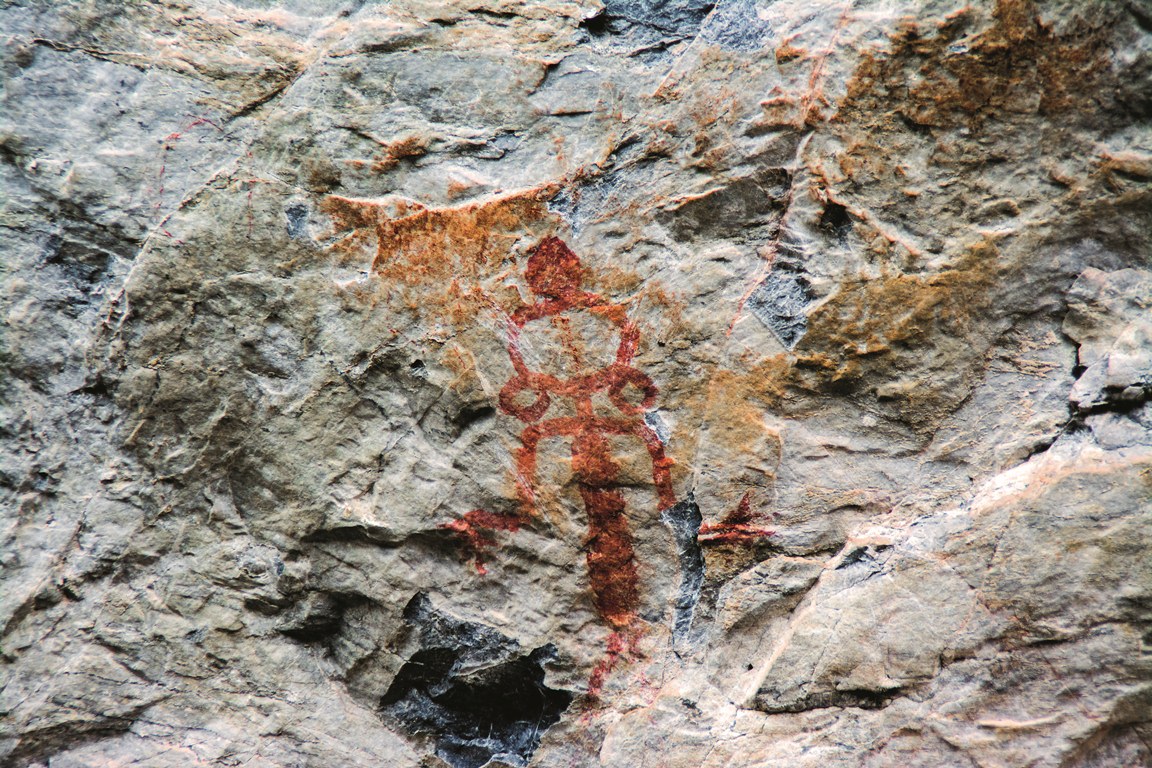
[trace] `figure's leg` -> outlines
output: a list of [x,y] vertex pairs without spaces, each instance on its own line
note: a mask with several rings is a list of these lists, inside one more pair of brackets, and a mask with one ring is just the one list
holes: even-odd
[[614,629],[620,630],[629,626],[635,619],[639,603],[637,574],[634,556],[634,545],[625,514],[625,500],[620,490],[595,487],[581,484],[580,491],[588,515],[589,525],[586,561],[595,605],[601,617]]
[[541,440],[549,437],[566,436],[575,436],[582,428],[575,418],[566,417],[549,420],[526,427],[520,435],[521,446],[515,451],[515,478],[520,516],[523,521],[528,521],[537,515],[535,487],[538,447]]
[[605,655],[597,664],[590,675],[588,692],[590,700],[596,700],[608,676],[624,656],[635,653],[642,626],[638,616],[640,598],[633,537],[628,525],[625,496],[616,485],[620,469],[611,454],[606,436],[613,434],[629,434],[599,422],[593,419],[572,441],[573,469],[588,518],[586,560],[594,604],[600,617],[611,629]]
[[631,433],[643,440],[651,458],[653,470],[653,481],[656,489],[660,510],[668,509],[676,504],[675,494],[672,485],[670,469],[674,462],[666,456],[662,443],[654,431],[643,422],[639,421],[632,426]]
[[635,640],[625,632],[613,631],[607,640],[606,654],[595,666],[589,678],[588,695],[593,702],[598,699],[609,673],[614,669],[620,658],[625,652],[634,651]]
[[586,560],[594,604],[599,615],[612,630],[607,642],[606,654],[593,669],[589,679],[589,696],[593,701],[598,697],[605,681],[623,655],[634,650],[639,634],[637,618],[639,603],[638,578],[634,554],[633,538],[627,523],[624,497],[619,489],[581,483],[579,489],[586,508],[589,527]]
[[639,601],[633,539],[626,519],[624,494],[614,486],[619,469],[612,457],[603,434],[598,432],[583,432],[575,436],[572,446],[573,468],[588,518],[587,565],[597,612],[613,629],[622,630],[635,620]]

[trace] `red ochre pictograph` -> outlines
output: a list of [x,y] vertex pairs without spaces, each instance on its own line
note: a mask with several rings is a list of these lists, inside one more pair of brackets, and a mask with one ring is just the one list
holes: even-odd
[[[593,669],[588,693],[595,698],[608,674],[623,654],[634,654],[640,633],[638,580],[633,543],[625,512],[625,498],[617,483],[621,469],[610,451],[609,439],[618,436],[635,437],[644,443],[652,463],[652,478],[661,511],[677,504],[669,471],[674,462],[666,455],[661,440],[642,416],[654,405],[658,390],[651,378],[633,366],[640,339],[639,327],[628,318],[625,307],[583,289],[584,268],[578,256],[559,238],[549,236],[530,253],[524,276],[537,301],[516,310],[508,320],[508,352],[515,372],[500,391],[499,409],[525,423],[515,455],[518,513],[513,517],[476,509],[444,527],[454,532],[474,557],[478,572],[485,573],[483,552],[495,545],[494,530],[514,532],[537,515],[535,481],[538,447],[544,439],[559,437],[570,438],[573,477],[587,513],[586,562],[595,608],[612,633],[608,640],[606,657]],[[587,372],[580,351],[570,344],[564,345],[577,374],[567,377],[530,369],[521,350],[521,331],[531,322],[551,319],[571,311],[587,311],[616,327],[620,339],[613,361],[604,367]],[[746,541],[772,533],[753,526],[746,496],[739,509],[717,525],[701,528],[702,538],[722,541]],[[555,398],[569,398],[574,414],[544,419]],[[602,392],[616,411],[606,416],[596,413],[593,400]]]

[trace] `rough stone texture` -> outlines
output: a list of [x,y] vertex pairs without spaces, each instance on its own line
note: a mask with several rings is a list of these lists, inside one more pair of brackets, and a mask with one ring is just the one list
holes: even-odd
[[1152,765],[1152,7],[1148,0],[512,0],[41,2],[3,4],[0,311],[0,766],[537,766],[1127,768]]

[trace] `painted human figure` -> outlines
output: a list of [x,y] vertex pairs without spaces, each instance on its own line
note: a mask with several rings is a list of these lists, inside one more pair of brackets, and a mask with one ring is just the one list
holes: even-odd
[[[652,477],[661,509],[676,504],[670,476],[671,459],[666,458],[661,440],[642,418],[645,410],[653,405],[658,391],[650,378],[632,365],[639,342],[639,328],[628,318],[624,307],[582,289],[583,268],[578,257],[559,238],[548,238],[538,245],[528,260],[525,278],[538,301],[517,310],[511,317],[508,348],[515,373],[500,392],[500,409],[528,424],[521,435],[521,446],[517,451],[517,485],[522,517],[535,514],[534,480],[538,445],[542,439],[561,435],[571,438],[572,472],[588,516],[587,567],[597,612],[616,632],[626,632],[636,620],[639,598],[632,536],[626,519],[624,495],[616,485],[620,468],[613,458],[607,438],[616,435],[636,436],[644,443],[652,460]],[[546,320],[572,310],[585,310],[615,326],[620,338],[614,359],[605,368],[581,370],[581,352],[574,347],[567,349],[575,376],[565,377],[529,369],[520,347],[520,331],[531,322]],[[576,415],[544,419],[553,397],[569,397]],[[604,415],[595,413],[593,397],[603,392],[617,412]]]
[[[644,442],[652,462],[652,476],[660,509],[675,505],[668,459],[658,435],[644,422],[643,413],[654,404],[657,389],[650,378],[632,365],[639,344],[639,331],[622,306],[582,289],[583,267],[577,255],[558,238],[550,237],[534,248],[529,258],[524,276],[537,301],[512,313],[508,329],[508,352],[515,372],[498,395],[501,411],[526,423],[515,457],[519,508],[517,517],[498,516],[477,509],[447,527],[463,535],[476,553],[493,543],[485,529],[514,530],[537,515],[534,483],[540,442],[554,436],[570,438],[573,476],[588,516],[586,560],[596,610],[613,632],[609,649],[629,647],[636,636],[639,595],[633,540],[625,512],[625,497],[617,485],[620,468],[610,452],[609,437],[633,436]],[[586,311],[614,326],[620,338],[614,358],[606,367],[583,370],[583,353],[573,345],[566,345],[570,375],[531,370],[521,348],[521,333],[530,322],[550,320],[571,311]],[[572,414],[544,419],[555,398],[568,398]],[[602,392],[616,411],[605,415],[596,413],[592,399]]]
[[[535,480],[539,443],[550,437],[570,438],[573,477],[587,513],[586,563],[596,611],[613,632],[608,641],[608,655],[593,672],[590,689],[594,693],[621,654],[633,650],[640,633],[638,580],[632,536],[625,512],[625,498],[618,485],[620,467],[612,455],[609,439],[618,436],[638,438],[645,446],[652,463],[652,478],[661,511],[676,505],[670,471],[673,461],[666,456],[662,442],[642,416],[654,403],[658,391],[651,378],[633,366],[640,339],[638,326],[628,318],[625,307],[583,289],[583,267],[577,255],[561,240],[551,236],[536,246],[529,257],[524,276],[536,299],[512,313],[508,327],[508,352],[515,372],[498,395],[501,411],[526,423],[515,455],[518,514],[512,517],[476,510],[445,526],[460,536],[475,555],[477,567],[483,572],[482,551],[494,545],[493,530],[514,531],[537,515]],[[562,321],[562,315],[583,310],[612,325],[620,337],[613,360],[604,367],[585,369],[584,351],[570,341],[563,346],[569,375],[531,370],[522,350],[521,335],[527,325],[540,321]],[[764,533],[735,518],[718,526],[705,526],[700,533],[743,538]],[[569,399],[571,414],[545,418],[556,397]],[[593,401],[602,393],[614,410],[607,414],[597,413]]]

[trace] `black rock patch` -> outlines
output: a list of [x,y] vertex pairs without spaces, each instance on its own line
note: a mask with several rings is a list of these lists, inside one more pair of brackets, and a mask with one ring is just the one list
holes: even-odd
[[479,768],[494,758],[512,766],[526,766],[544,731],[556,723],[574,698],[572,692],[548,688],[544,683],[544,665],[556,656],[556,649],[550,644],[525,653],[516,641],[483,624],[459,620],[436,611],[425,594],[417,594],[405,609],[405,618],[420,634],[420,648],[401,669],[380,702],[380,711],[400,721],[412,734],[429,734],[435,739],[437,755],[456,768]]
[[691,493],[687,498],[662,512],[661,518],[672,530],[677,545],[681,576],[680,588],[676,603],[673,630],[674,637],[678,642],[687,639],[691,629],[695,610],[699,600],[705,575],[705,563],[698,536],[702,521],[702,514]]
[[772,30],[769,23],[758,16],[756,3],[751,0],[726,0],[719,3],[703,22],[700,35],[706,42],[731,50],[746,52],[756,52],[770,43]]
[[773,332],[786,348],[793,349],[807,330],[807,308],[814,300],[806,279],[801,275],[786,269],[777,268],[762,281],[748,298],[746,306],[757,319]]

